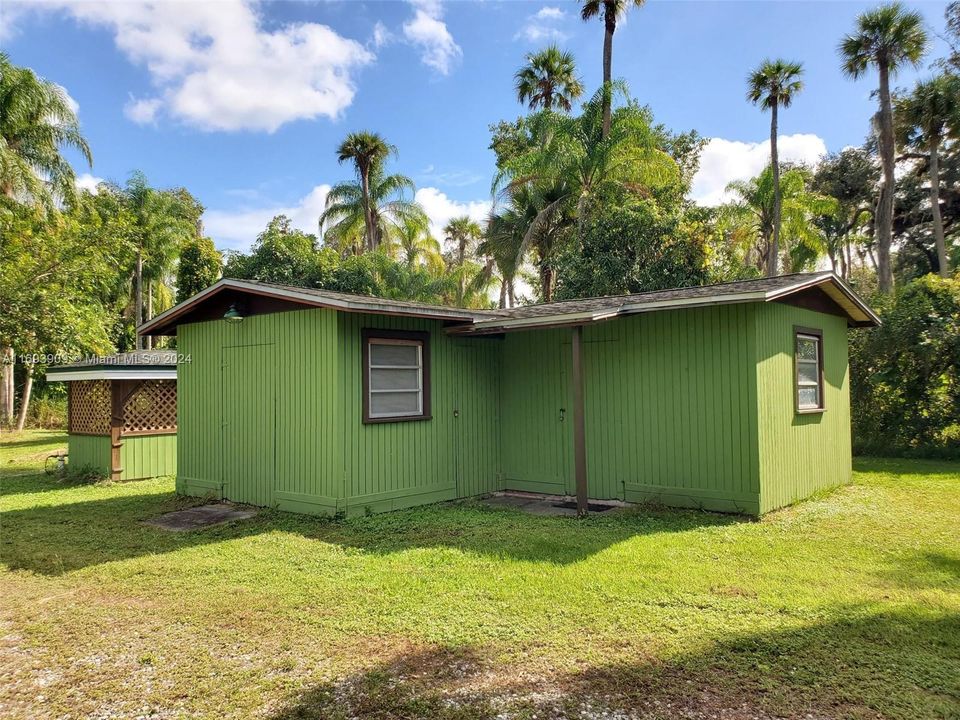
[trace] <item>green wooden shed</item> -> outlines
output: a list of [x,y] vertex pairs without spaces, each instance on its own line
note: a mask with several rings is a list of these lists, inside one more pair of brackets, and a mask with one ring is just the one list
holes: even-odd
[[140,327],[141,334],[176,335],[180,353],[191,361],[179,365],[178,491],[311,514],[365,513],[509,490],[576,496],[582,508],[588,498],[645,501],[757,515],[795,502],[822,488],[850,481],[851,455],[847,330],[879,323],[875,313],[834,273],[813,273],[690,288],[482,311],[433,306],[226,278]]
[[177,443],[177,351],[154,350],[125,353],[91,358],[80,363],[50,367],[47,372],[48,380],[65,382],[68,386],[68,463],[71,468],[87,468],[114,480],[130,480],[175,474]]

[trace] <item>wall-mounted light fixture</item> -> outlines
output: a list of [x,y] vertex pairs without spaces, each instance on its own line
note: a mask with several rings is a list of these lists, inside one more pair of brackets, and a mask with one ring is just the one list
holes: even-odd
[[237,308],[236,304],[231,304],[230,308],[226,312],[223,316],[223,319],[229,323],[233,324],[237,324],[243,321],[244,317]]

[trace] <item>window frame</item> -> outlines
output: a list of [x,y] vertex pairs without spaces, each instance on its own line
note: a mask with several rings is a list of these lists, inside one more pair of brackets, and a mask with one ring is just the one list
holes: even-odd
[[[387,330],[374,328],[363,328],[361,332],[362,424],[374,424],[431,420],[431,392],[430,333],[418,331]],[[420,385],[421,403],[420,412],[416,414],[388,416],[371,416],[370,401],[371,392],[370,381],[370,344],[378,340],[389,341],[398,344],[420,345]]]
[[[823,329],[798,326],[794,326],[793,331],[794,394],[795,414],[817,414],[825,412],[823,346]],[[798,357],[797,342],[803,336],[817,340],[817,373],[818,405],[814,407],[801,407],[800,400],[800,376],[799,372],[800,362]]]

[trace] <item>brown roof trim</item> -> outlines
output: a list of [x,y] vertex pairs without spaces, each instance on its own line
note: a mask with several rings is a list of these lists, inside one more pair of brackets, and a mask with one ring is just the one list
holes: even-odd
[[327,308],[345,312],[378,314],[464,322],[473,322],[477,316],[487,316],[486,312],[464,309],[394,301],[373,297],[348,295],[306,288],[294,288],[250,281],[225,278],[140,326],[137,331],[139,335],[160,335],[175,334],[177,321],[207,301],[226,291],[285,301],[304,307]]

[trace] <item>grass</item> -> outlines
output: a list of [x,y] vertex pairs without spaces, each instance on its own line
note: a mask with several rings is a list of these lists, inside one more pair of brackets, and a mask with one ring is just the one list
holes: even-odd
[[330,521],[263,510],[252,520],[179,535],[140,525],[139,521],[199,501],[175,497],[171,478],[119,484],[70,485],[36,472],[44,453],[64,444],[63,435],[31,432],[0,445],[3,472],[0,592],[0,717],[418,718],[557,717],[675,717],[958,718],[960,706],[960,463],[860,459],[853,484],[757,521],[697,512],[637,509],[578,520],[535,517],[467,502],[349,520]]

